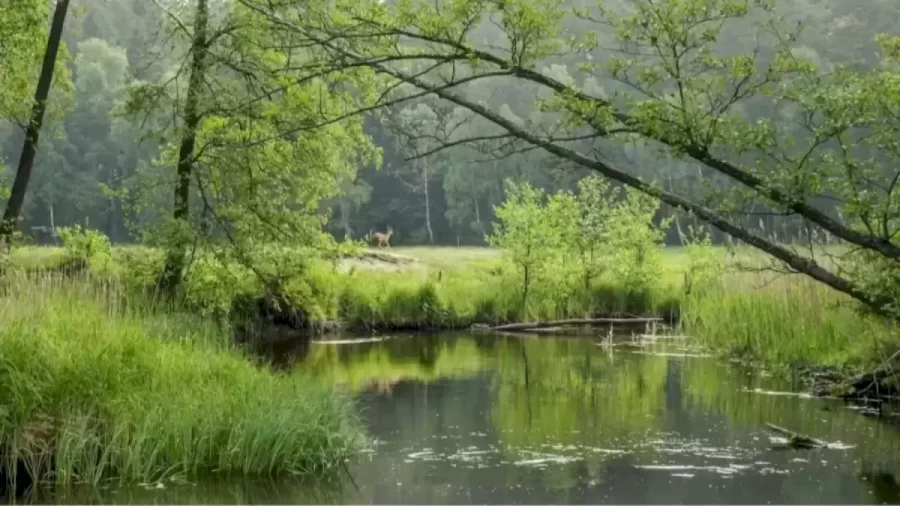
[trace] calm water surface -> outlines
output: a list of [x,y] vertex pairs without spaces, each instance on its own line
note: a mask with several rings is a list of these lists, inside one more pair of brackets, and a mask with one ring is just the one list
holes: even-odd
[[[652,350],[624,346],[612,353],[588,339],[534,338],[459,335],[424,338],[397,337],[382,342],[348,345],[315,344],[296,364],[354,392],[372,444],[342,471],[323,479],[184,484],[84,492],[54,499],[61,502],[144,503],[646,503],[900,503],[900,431],[895,426],[859,415],[841,403],[765,393],[790,390],[792,386],[687,353],[674,344]],[[777,449],[762,427],[768,421],[830,442],[830,448],[800,451]]]

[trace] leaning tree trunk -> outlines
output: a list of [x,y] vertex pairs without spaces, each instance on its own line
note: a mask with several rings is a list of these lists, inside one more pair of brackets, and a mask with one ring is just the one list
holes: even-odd
[[[206,54],[208,47],[207,29],[209,16],[208,7],[208,0],[199,0],[196,8],[194,33],[191,50],[191,59],[190,74],[184,112],[185,122],[179,150],[174,193],[174,205],[173,216],[176,226],[185,228],[189,227],[189,212],[190,182],[192,177],[197,129],[201,119],[199,107],[200,94],[206,71]],[[181,283],[185,264],[187,245],[182,239],[180,230],[174,242],[170,245],[165,264],[160,280],[160,287],[164,293],[173,294]]]
[[41,130],[46,110],[62,34],[70,0],[59,0],[56,5],[44,55],[39,79],[34,97],[34,101],[16,174],[11,192],[0,226],[0,243],[7,243],[15,228],[23,207],[25,196],[34,165]]

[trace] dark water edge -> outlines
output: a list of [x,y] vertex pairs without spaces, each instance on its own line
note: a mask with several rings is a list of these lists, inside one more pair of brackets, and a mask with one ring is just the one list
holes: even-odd
[[[292,504],[445,504],[478,503],[529,504],[639,503],[754,504],[900,504],[900,432],[896,425],[862,416],[842,402],[779,394],[801,387],[714,361],[674,343],[645,348],[621,346],[613,353],[589,339],[528,338],[459,334],[431,336],[395,336],[384,341],[355,344],[314,344],[282,362],[353,391],[371,443],[342,469],[323,477],[270,480],[226,479],[196,483],[167,482],[118,488],[76,488],[63,492],[42,491],[18,501],[46,503]],[[829,448],[806,450],[779,449],[764,430],[765,423],[774,423],[828,442]]]

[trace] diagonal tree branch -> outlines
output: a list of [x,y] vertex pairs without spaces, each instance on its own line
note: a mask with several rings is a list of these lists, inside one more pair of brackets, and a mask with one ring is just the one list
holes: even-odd
[[[375,63],[372,68],[377,72],[394,77],[466,109],[502,128],[513,136],[559,157],[592,170],[684,211],[690,212],[719,229],[772,256],[799,272],[850,296],[880,315],[888,315],[885,308],[887,301],[874,298],[848,279],[836,275],[809,258],[804,257],[772,241],[734,224],[718,213],[702,205],[661,189],[609,164],[585,156],[575,151],[540,138],[518,126],[482,105],[474,103],[451,92],[445,87],[438,87],[426,82],[422,79],[408,76],[404,72]],[[365,58],[349,51],[321,41],[335,51],[352,60]]]
[[[893,244],[888,237],[882,237],[872,234],[864,234],[846,226],[806,201],[795,199],[781,190],[768,186],[763,179],[732,163],[712,155],[705,146],[686,145],[668,135],[649,132],[640,132],[645,136],[680,150],[690,157],[743,184],[769,199],[802,216],[834,235],[846,241],[877,252],[888,258],[900,259],[900,246]],[[396,35],[420,41],[444,46],[458,53],[447,58],[476,60],[495,65],[516,77],[545,87],[561,95],[594,105],[596,110],[613,107],[609,101],[583,92],[532,69],[525,68],[489,52],[472,48],[460,42],[402,29],[393,29]],[[628,114],[613,110],[613,117],[627,126],[636,126],[636,121]],[[580,111],[571,111],[602,133],[606,128],[593,122]],[[369,23],[381,32],[388,31],[388,27],[378,26],[375,22],[358,19]]]

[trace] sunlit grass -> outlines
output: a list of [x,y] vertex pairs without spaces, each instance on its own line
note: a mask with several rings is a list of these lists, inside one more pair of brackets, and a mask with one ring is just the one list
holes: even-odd
[[26,462],[37,478],[58,483],[89,482],[111,479],[147,482],[171,475],[196,476],[208,473],[270,474],[311,472],[334,465],[353,449],[358,433],[348,400],[304,376],[277,375],[257,366],[230,345],[228,336],[216,324],[171,311],[163,312],[139,299],[129,297],[113,283],[101,283],[91,280],[9,274],[4,278],[0,300],[0,389],[3,393],[0,423],[0,464],[10,470],[17,460]]

